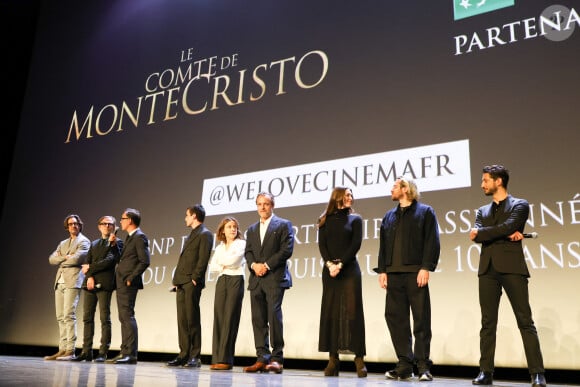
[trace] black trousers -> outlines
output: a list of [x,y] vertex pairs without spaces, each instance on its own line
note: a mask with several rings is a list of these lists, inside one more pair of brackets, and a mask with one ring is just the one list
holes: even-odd
[[528,278],[520,274],[505,274],[496,272],[491,264],[488,271],[479,277],[479,299],[481,311],[480,350],[480,370],[492,373],[494,369],[494,358],[495,354],[499,304],[503,288],[507,295],[514,313],[523,342],[526,357],[530,373],[544,373],[543,359],[538,336],[532,317],[531,307],[529,303]]
[[[282,305],[285,289],[275,285],[270,287],[260,282],[257,287],[250,291],[252,322],[257,357],[257,361],[266,362],[275,361],[282,364],[284,359],[283,352],[284,347]],[[273,349],[270,351],[270,344]]]
[[111,342],[111,328],[112,326],[110,314],[110,307],[112,295],[112,291],[106,290],[89,291],[83,288],[83,321],[84,325],[83,346],[82,352],[89,354],[92,352],[93,345],[94,329],[95,324],[94,319],[97,305],[98,303],[101,326],[101,338],[99,354],[106,355],[109,349]]
[[[430,359],[430,344],[432,336],[431,325],[431,307],[429,290],[428,286],[418,288],[417,281],[417,273],[387,273],[387,288],[385,316],[392,341],[398,360],[397,369],[403,372],[412,371],[415,361],[420,373],[430,370],[432,363]],[[413,329],[411,334],[410,313],[412,311],[413,323]],[[415,340],[413,349],[413,335]]]
[[116,293],[118,311],[121,330],[122,341],[120,354],[124,356],[132,356],[137,358],[138,348],[138,328],[134,310],[138,291],[138,289],[133,287],[129,287],[124,284],[117,288]]
[[177,321],[178,325],[178,337],[180,352],[178,357],[185,359],[200,358],[201,348],[201,338],[200,303],[201,294],[202,290],[201,286],[196,286],[191,282],[178,286],[176,292]]
[[213,335],[212,348],[212,364],[223,363],[234,365],[235,345],[238,333],[244,293],[244,277],[241,275],[221,275],[217,281],[215,290],[214,309]]

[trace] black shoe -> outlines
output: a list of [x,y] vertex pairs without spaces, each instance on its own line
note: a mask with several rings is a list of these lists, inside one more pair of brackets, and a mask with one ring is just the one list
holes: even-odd
[[489,372],[481,371],[476,378],[472,380],[472,384],[475,385],[491,385],[493,382],[493,373]]
[[197,358],[193,358],[183,365],[183,366],[189,368],[200,368],[202,363],[201,364],[201,359]]
[[396,369],[388,371],[385,374],[386,378],[392,380],[407,380],[411,379],[414,375],[412,371],[413,370],[404,371],[400,371]]
[[179,357],[176,357],[176,358],[166,363],[167,365],[168,366],[173,367],[182,366],[186,364],[187,362],[187,360]]
[[80,352],[82,353],[77,356],[74,356],[69,360],[75,362],[88,361],[88,362],[92,361],[92,354],[88,354],[84,352]]
[[131,356],[124,356],[114,361],[114,364],[137,364],[137,360],[135,357]]
[[107,355],[105,354],[99,354],[94,360],[94,362],[99,363],[104,363],[107,359]]
[[432,381],[433,379],[433,377],[430,371],[419,372],[419,381]]
[[536,373],[531,375],[532,387],[546,387],[547,383],[545,377],[543,373]]

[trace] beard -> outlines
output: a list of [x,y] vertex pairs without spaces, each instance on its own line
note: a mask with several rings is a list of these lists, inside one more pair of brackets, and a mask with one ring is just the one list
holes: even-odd
[[484,194],[487,196],[493,196],[497,191],[497,187],[494,187],[484,191]]

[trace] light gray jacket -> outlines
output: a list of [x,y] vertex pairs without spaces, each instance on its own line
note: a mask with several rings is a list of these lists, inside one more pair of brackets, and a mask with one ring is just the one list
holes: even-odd
[[[81,265],[86,263],[87,256],[90,246],[90,240],[80,232],[74,240],[68,238],[60,242],[55,251],[49,257],[49,264],[58,266],[54,286],[55,290],[62,274],[66,288],[80,288],[84,279],[84,275],[81,271]],[[67,259],[65,256],[72,255]]]

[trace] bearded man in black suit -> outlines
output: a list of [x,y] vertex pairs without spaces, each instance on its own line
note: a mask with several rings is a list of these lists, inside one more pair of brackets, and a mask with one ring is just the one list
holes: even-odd
[[508,194],[509,171],[501,165],[484,166],[481,186],[486,196],[492,196],[493,202],[478,209],[474,228],[470,232],[470,240],[482,244],[478,274],[479,280],[479,299],[482,317],[480,335],[480,373],[471,383],[475,385],[491,385],[493,381],[494,361],[499,304],[503,288],[507,295],[515,315],[522,338],[526,357],[533,387],[545,387],[544,365],[537,331],[533,321],[531,308],[529,303],[528,280],[530,276],[525,260],[522,245],[524,227],[529,215],[529,205],[526,200],[513,197]]

